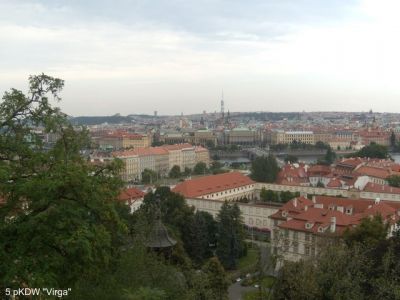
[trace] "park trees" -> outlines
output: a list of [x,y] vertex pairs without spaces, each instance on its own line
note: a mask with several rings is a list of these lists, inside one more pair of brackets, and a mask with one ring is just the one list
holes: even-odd
[[176,165],[174,165],[171,169],[169,173],[169,177],[172,178],[179,178],[181,175],[181,171],[180,166]]
[[208,172],[206,163],[202,162],[198,162],[195,166],[193,170],[193,173],[196,175],[203,175],[207,173]]
[[236,203],[232,205],[225,202],[221,207],[217,217],[218,225],[218,235],[216,252],[219,259],[225,269],[235,269],[237,266],[237,261],[244,253],[245,249],[243,225],[240,209]]
[[158,175],[155,171],[148,169],[144,169],[141,175],[142,175],[142,183],[147,184],[151,184],[156,182],[158,177]]
[[263,182],[268,182],[270,183],[275,182],[276,179],[279,171],[279,168],[276,160],[274,156],[273,155],[270,155],[266,156],[258,157],[252,162],[251,171],[251,178],[256,181]]
[[355,156],[362,157],[377,158],[384,159],[388,158],[389,154],[388,153],[388,148],[385,146],[377,144],[373,142],[370,143],[370,144],[364,147],[355,154]]

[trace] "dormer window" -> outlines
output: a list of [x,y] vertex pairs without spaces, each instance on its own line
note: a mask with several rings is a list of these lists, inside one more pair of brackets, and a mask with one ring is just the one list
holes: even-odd
[[307,229],[311,229],[312,228],[314,224],[310,222],[308,222],[305,224],[305,228]]
[[286,217],[285,218],[288,216],[288,212],[286,211],[282,211],[282,217]]
[[323,233],[325,230],[323,226],[319,226],[318,228],[318,232],[319,232]]

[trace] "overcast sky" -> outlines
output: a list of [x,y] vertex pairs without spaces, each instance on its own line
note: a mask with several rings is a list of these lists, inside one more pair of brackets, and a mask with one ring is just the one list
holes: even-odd
[[400,112],[400,1],[394,0],[198,0],[121,0],[107,1],[103,0],[35,1],[0,0],[0,94],[12,87],[26,90],[28,75],[41,73],[62,78],[66,81],[60,106],[66,113],[73,115],[99,115],[143,113],[183,114],[218,111],[223,88],[226,110],[235,111],[367,111],[371,108],[375,111]]

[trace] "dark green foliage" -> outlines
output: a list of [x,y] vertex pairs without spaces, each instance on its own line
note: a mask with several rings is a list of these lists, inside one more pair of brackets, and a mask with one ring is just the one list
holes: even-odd
[[[122,183],[117,175],[121,166],[118,161],[112,164],[103,166],[94,166],[87,163],[80,155],[80,150],[90,146],[86,130],[75,131],[68,123],[64,115],[56,108],[51,107],[49,103],[49,94],[59,101],[58,92],[63,88],[63,81],[44,75],[30,77],[30,93],[27,97],[21,92],[13,89],[5,94],[0,106],[0,194],[6,198],[6,204],[0,207],[0,271],[0,287],[45,286],[70,287],[78,278],[95,274],[108,266],[118,254],[118,246],[122,244],[122,237],[127,230],[117,214],[114,204]],[[31,128],[32,125],[42,125],[46,131],[58,134],[60,138],[51,150],[44,151],[42,141]]]
[[212,291],[213,299],[220,300],[228,299],[226,292],[228,288],[230,283],[227,277],[224,269],[217,257],[213,257],[207,262],[203,268],[203,271],[207,276],[209,284],[208,283],[208,288]]
[[260,196],[261,200],[264,201],[278,202],[285,203],[294,198],[300,196],[300,192],[281,191],[282,192],[277,191],[267,190],[264,188],[261,189]]
[[207,173],[208,172],[207,167],[207,165],[203,162],[198,162],[195,166],[193,170],[193,174],[198,175],[202,175]]
[[172,178],[178,178],[182,175],[181,174],[180,166],[176,165],[174,165],[171,169],[169,173],[169,177]]
[[216,252],[219,259],[225,269],[234,269],[237,267],[238,259],[243,255],[245,250],[244,237],[243,223],[240,210],[236,203],[232,205],[225,202],[222,206],[217,218],[218,223],[218,228],[217,247]]
[[384,159],[388,158],[388,150],[386,146],[380,145],[373,142],[369,145],[364,147],[353,155],[355,156],[362,157],[377,158]]
[[154,211],[156,195],[159,195],[161,200],[161,210],[164,224],[168,225],[177,235],[182,241],[185,250],[189,256],[196,264],[200,264],[206,259],[212,256],[212,251],[213,247],[216,243],[216,234],[217,226],[215,221],[209,213],[199,211],[195,213],[193,208],[187,205],[183,196],[170,191],[169,187],[159,187],[154,193],[150,193],[145,196],[143,208],[148,214],[151,220]]
[[316,187],[324,188],[325,187],[323,183],[320,181],[318,181]]
[[392,175],[387,178],[387,180],[390,186],[395,187],[400,187],[400,176],[398,175]]
[[158,175],[155,171],[148,169],[144,169],[144,171],[142,173],[142,183],[147,184],[151,184],[156,182],[158,177]]
[[272,183],[276,181],[277,176],[279,172],[279,168],[276,160],[274,156],[270,155],[266,157],[264,156],[256,158],[252,163],[251,170],[251,178],[256,181],[261,182],[265,182]]
[[348,245],[352,245],[357,243],[361,243],[369,245],[374,245],[386,239],[388,230],[387,224],[384,224],[380,215],[377,215],[372,218],[367,218],[362,220],[361,224],[356,227],[346,231],[344,234],[344,240]]
[[190,176],[192,174],[192,170],[190,168],[186,167],[185,166],[184,172],[181,174],[184,176]]
[[396,136],[394,132],[392,130],[390,137],[390,145],[392,148],[396,147]]

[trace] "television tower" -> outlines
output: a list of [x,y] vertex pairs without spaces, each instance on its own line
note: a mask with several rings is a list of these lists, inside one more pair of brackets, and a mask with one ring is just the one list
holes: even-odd
[[221,105],[221,117],[224,118],[224,99],[223,90],[222,90]]

